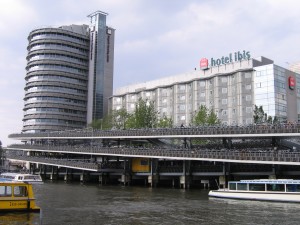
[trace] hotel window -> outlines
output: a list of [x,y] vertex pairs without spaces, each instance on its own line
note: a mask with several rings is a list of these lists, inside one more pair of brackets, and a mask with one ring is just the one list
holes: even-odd
[[200,81],[200,87],[205,87],[205,81]]
[[185,116],[181,116],[180,119],[182,121],[184,121],[185,120]]
[[133,101],[135,99],[135,95],[132,95],[131,98]]
[[225,105],[227,104],[227,99],[222,99],[222,104]]
[[246,107],[246,111],[247,113],[251,113],[252,111],[252,107]]
[[247,95],[246,97],[246,101],[251,101],[251,95]]
[[261,83],[256,83],[256,88],[261,88]]
[[161,101],[164,103],[168,102],[167,101],[167,99],[165,98]]
[[180,105],[180,107],[179,107],[181,111],[185,110],[185,105]]
[[185,95],[181,95],[183,96],[180,96],[180,100],[185,100]]
[[148,98],[150,96],[150,92],[147,92],[146,95]]
[[251,90],[251,84],[247,84],[249,85],[246,85],[246,89],[249,90]]
[[184,91],[186,89],[185,85],[179,85],[179,90]]
[[132,109],[136,106],[134,104],[130,104],[130,108]]
[[117,98],[116,101],[117,102],[119,103],[121,100],[121,98]]
[[248,118],[247,120],[246,118],[246,124],[252,124],[253,119],[252,118]]
[[222,88],[222,93],[227,93],[227,88]]
[[260,77],[261,76],[261,72],[260,71],[256,71],[256,77]]
[[221,110],[222,115],[227,115],[227,110]]
[[200,97],[205,97],[205,92],[201,92],[200,95]]
[[251,78],[251,73],[245,73],[245,78]]
[[223,82],[227,82],[228,80],[228,78],[226,77],[222,77],[221,81]]
[[236,114],[236,109],[232,109],[232,114]]

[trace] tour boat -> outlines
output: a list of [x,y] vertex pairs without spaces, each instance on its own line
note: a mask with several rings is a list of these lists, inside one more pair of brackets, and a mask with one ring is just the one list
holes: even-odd
[[40,175],[30,174],[15,173],[11,173],[7,172],[9,173],[2,173],[0,176],[1,179],[13,181],[20,181],[29,183],[33,183],[42,184],[43,182],[43,181]]
[[238,199],[255,200],[270,201],[293,202],[300,202],[300,180],[286,179],[259,179],[257,180],[250,180],[232,181],[228,182],[228,188],[224,189],[212,190],[208,193],[210,197],[223,198]]
[[32,184],[24,183],[25,182],[5,181],[0,181],[0,212],[13,211],[26,211],[39,212],[40,208],[39,207],[35,205],[35,200],[33,191]]

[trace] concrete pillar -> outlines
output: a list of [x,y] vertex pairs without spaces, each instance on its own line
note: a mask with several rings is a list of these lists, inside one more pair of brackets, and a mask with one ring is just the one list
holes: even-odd
[[123,174],[122,174],[120,179],[119,180],[125,187],[127,183],[128,187],[129,186],[131,181],[131,179],[129,175]]
[[89,174],[82,172],[84,173],[80,174],[80,182],[84,183],[85,182],[89,181]]
[[66,174],[64,176],[64,181],[66,182],[71,181],[73,177],[72,170],[73,169],[68,169],[67,167],[66,172]]
[[57,180],[58,178],[58,173],[59,169],[58,166],[56,171],[53,165],[52,170],[50,176],[50,180]]
[[150,187],[157,187],[159,180],[159,176],[157,175],[149,175],[148,178],[148,184],[150,184]]

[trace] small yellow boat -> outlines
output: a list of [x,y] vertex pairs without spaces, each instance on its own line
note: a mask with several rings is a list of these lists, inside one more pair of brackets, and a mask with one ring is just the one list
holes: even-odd
[[39,212],[40,208],[39,207],[35,205],[35,200],[32,185],[24,182],[6,181],[1,181],[0,179],[0,212],[13,211],[20,211]]

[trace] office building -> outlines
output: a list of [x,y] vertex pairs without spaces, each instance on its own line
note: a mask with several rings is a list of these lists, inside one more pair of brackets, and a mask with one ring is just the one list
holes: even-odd
[[24,105],[23,132],[37,132],[61,130],[79,128],[83,128],[96,119],[101,119],[108,111],[107,100],[112,95],[113,85],[114,43],[114,38],[115,30],[106,25],[106,20],[107,14],[103,12],[98,11],[88,16],[90,20],[90,25],[71,25],[54,28],[45,27],[31,31],[28,37],[28,49],[26,73],[25,81],[26,79]]

